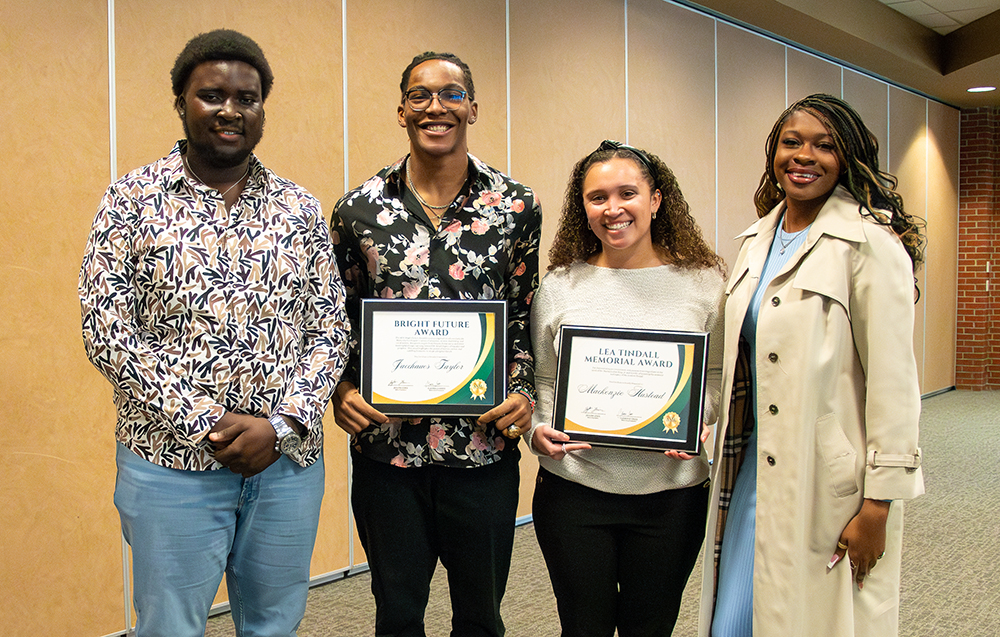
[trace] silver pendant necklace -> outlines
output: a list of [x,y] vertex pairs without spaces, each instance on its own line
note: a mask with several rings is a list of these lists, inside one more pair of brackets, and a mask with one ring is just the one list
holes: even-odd
[[[794,233],[787,233],[783,227],[784,224],[782,219],[782,222],[779,226],[777,236],[780,245],[779,254],[784,255],[786,250],[796,238],[804,232],[807,228],[801,230]],[[783,235],[788,237],[787,241],[783,239]]]

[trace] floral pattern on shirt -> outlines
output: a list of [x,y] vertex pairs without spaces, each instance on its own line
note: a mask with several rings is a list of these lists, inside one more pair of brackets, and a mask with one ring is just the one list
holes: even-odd
[[94,221],[79,278],[84,343],[90,360],[111,383],[118,412],[117,439],[140,457],[165,467],[190,470],[219,469],[205,435],[227,410],[266,418],[278,413],[295,419],[310,429],[302,447],[292,458],[306,467],[322,454],[322,416],[344,365],[349,331],[343,304],[345,295],[319,202],[302,188],[273,174],[251,155],[250,177],[237,203],[228,211],[219,192],[185,176],[181,157],[187,145],[182,140],[165,158],[130,173],[109,187]]
[[[509,388],[523,388],[534,395],[533,362],[528,324],[531,299],[538,282],[538,253],[541,230],[541,209],[532,191],[469,154],[469,178],[453,204],[444,212],[437,230],[404,182],[405,156],[347,194],[338,202],[331,222],[337,259],[347,291],[347,311],[353,325],[351,353],[343,379],[358,385],[359,356],[357,327],[361,298],[450,299],[507,300],[508,313],[507,325]],[[516,446],[490,426],[479,426],[475,419],[429,417],[403,420],[394,418],[382,425],[371,425],[354,438],[355,448],[369,458],[403,467],[417,467],[431,464],[461,467],[481,466],[499,460],[501,452]]]

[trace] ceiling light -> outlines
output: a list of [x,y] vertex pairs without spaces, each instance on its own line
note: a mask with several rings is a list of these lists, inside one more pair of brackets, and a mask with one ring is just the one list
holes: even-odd
[[992,86],[979,86],[977,87],[972,87],[966,90],[968,91],[966,92],[975,93],[988,92],[996,90],[996,87]]

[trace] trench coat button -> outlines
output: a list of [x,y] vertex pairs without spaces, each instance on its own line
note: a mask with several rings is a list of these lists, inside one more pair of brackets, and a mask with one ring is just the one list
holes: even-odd
[[776,363],[778,359],[778,355],[777,354],[772,352],[768,356],[768,360],[773,363]]
[[769,466],[774,466],[776,462],[774,457],[772,456],[767,456],[766,460]]
[[779,412],[779,410],[777,406],[773,404],[771,404],[768,409],[770,413],[770,414],[775,415]]
[[781,301],[779,297],[772,297],[771,302],[772,306],[776,307],[780,305]]

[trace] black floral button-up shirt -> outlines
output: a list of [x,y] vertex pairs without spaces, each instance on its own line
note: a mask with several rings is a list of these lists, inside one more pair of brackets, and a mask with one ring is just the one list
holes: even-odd
[[[534,396],[533,369],[529,326],[530,302],[538,283],[538,253],[541,229],[541,209],[532,191],[469,154],[469,178],[454,202],[444,211],[437,230],[405,183],[405,156],[344,196],[338,203],[332,218],[333,241],[338,263],[347,291],[347,310],[352,326],[352,347],[343,379],[358,384],[360,299],[373,298],[507,300],[508,390],[524,389]],[[491,464],[518,444],[503,437],[492,425],[479,426],[474,419],[428,417],[413,419],[392,418],[384,425],[371,425],[352,440],[355,449],[369,458],[402,467],[437,466],[472,467]]]

